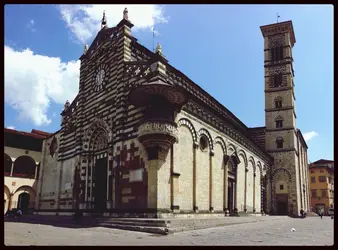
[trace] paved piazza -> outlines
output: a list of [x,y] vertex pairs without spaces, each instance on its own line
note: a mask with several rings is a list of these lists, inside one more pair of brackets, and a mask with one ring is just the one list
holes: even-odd
[[[318,217],[309,217],[305,219],[294,219],[286,217],[282,217],[274,219],[271,216],[271,220],[267,220],[259,222],[241,224],[191,231],[187,231],[165,236],[145,233],[98,227],[94,228],[76,228],[56,227],[48,225],[44,225],[12,222],[5,222],[5,244],[8,245],[139,245],[241,245],[333,245],[333,220],[328,217],[321,219]],[[291,233],[291,228],[295,228],[297,230]]]

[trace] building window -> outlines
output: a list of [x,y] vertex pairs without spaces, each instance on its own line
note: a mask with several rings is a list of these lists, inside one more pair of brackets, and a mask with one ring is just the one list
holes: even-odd
[[201,150],[204,151],[206,150],[208,146],[208,142],[206,137],[205,136],[201,136],[200,141],[200,145],[199,145]]
[[284,190],[284,185],[280,185],[280,190]]
[[280,74],[276,75],[275,75],[273,79],[273,86],[276,88],[281,86],[282,84],[282,75]]
[[320,173],[324,173],[324,170],[320,170]]
[[317,195],[316,194],[316,190],[314,189],[315,190],[311,190],[311,195],[312,197],[316,197]]
[[281,46],[273,48],[271,50],[271,60],[273,61],[277,61],[283,59],[283,47]]
[[315,172],[311,170],[310,173],[314,174],[313,173]]
[[326,182],[326,177],[324,176],[319,176],[319,182]]
[[311,178],[311,183],[315,183],[315,177],[313,175]]
[[284,142],[283,138],[279,137],[276,139],[276,144],[277,148],[283,148],[283,142]]
[[327,190],[326,192],[326,190],[322,190],[322,197],[326,197]]
[[283,118],[281,116],[277,116],[275,119],[276,124],[276,128],[282,128],[283,126]]
[[282,101],[275,101],[275,108],[282,108]]

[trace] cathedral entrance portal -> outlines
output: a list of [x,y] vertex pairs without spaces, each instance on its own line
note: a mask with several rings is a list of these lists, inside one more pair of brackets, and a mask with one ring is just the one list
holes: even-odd
[[96,159],[95,167],[94,168],[94,176],[95,184],[93,192],[94,196],[94,210],[97,212],[102,212],[106,209],[107,197],[107,171],[108,159],[107,157],[99,159]]
[[277,194],[276,197],[276,211],[278,215],[288,215],[288,194]]

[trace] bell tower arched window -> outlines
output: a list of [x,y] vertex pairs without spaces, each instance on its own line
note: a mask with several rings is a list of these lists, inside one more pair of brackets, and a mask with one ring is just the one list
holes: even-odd
[[275,98],[274,103],[275,108],[282,108],[282,98],[279,96]]
[[283,54],[284,50],[283,46],[277,46],[279,47],[272,48],[271,51],[271,60],[274,61],[278,61],[283,59]]
[[282,137],[277,137],[276,142],[277,149],[278,148],[283,148],[283,145],[284,141]]
[[282,128],[283,126],[283,118],[280,116],[279,116],[275,118],[276,128]]

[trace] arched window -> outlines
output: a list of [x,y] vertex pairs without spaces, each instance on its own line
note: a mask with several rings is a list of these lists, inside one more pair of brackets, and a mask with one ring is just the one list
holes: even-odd
[[282,84],[282,75],[280,74],[276,74],[278,75],[274,75],[273,80],[273,86],[276,88],[281,86]]
[[274,104],[275,108],[282,108],[282,98],[279,96],[274,99]]
[[283,54],[284,50],[283,46],[277,46],[279,47],[272,48],[271,51],[271,60],[274,61],[278,61],[283,59]]
[[275,118],[276,128],[282,128],[283,126],[283,118],[280,116],[279,116]]
[[284,141],[282,137],[278,137],[277,136],[276,141],[277,148],[283,148],[283,143]]
[[10,175],[11,171],[12,161],[10,157],[6,154],[4,154],[4,175]]
[[204,151],[207,149],[208,145],[208,140],[205,136],[201,136],[199,145],[201,150]]
[[13,176],[19,177],[30,178],[34,178],[35,176],[35,172],[36,164],[34,160],[31,157],[27,156],[20,156],[15,160],[13,170]]

